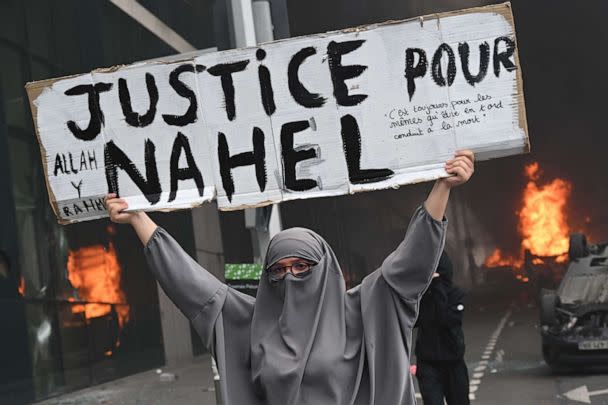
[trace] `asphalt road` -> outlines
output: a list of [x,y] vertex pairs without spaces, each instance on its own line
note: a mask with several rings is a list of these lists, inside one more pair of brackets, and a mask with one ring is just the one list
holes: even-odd
[[[472,405],[554,405],[581,404],[608,405],[608,374],[576,372],[556,375],[543,362],[540,347],[540,335],[537,328],[538,310],[522,289],[511,294],[504,288],[470,298],[466,305],[464,325],[467,348],[465,358],[469,367]],[[162,370],[179,377],[174,381],[162,382],[156,372],[152,370],[45,401],[44,405],[117,404],[133,405],[146,404],[201,404],[210,405],[215,404],[212,380],[208,356],[202,356],[193,363],[179,368]],[[419,397],[418,403],[423,404]]]
[[556,374],[542,360],[540,334],[538,328],[538,309],[522,290],[516,293],[488,294],[484,297],[473,297],[468,305],[464,326],[467,349],[465,358],[469,368],[471,398],[474,405],[498,404],[505,405],[554,405],[579,404],[608,405],[608,372],[587,372],[580,370]]

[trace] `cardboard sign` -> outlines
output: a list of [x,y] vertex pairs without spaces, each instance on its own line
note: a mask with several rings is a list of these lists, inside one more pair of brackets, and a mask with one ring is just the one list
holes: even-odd
[[107,216],[102,199],[107,192],[118,192],[133,210],[162,210],[192,207],[217,198],[220,209],[238,209],[294,199],[333,196],[392,187],[446,176],[442,165],[457,149],[473,148],[479,160],[521,153],[529,151],[521,75],[510,3],[267,43],[257,47],[212,53],[177,62],[150,62],[98,70],[82,75],[27,84],[27,88],[41,150],[51,204],[62,224]]

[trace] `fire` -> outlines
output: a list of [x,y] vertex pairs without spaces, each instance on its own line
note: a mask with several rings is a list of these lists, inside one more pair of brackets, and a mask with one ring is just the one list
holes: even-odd
[[537,181],[539,177],[540,173],[540,170],[538,162],[534,162],[524,167],[524,171],[527,177],[532,181]]
[[505,256],[500,248],[496,248],[492,254],[487,258],[484,264],[487,267],[494,267],[509,266],[520,267],[522,263],[522,259],[519,259],[512,256]]
[[[520,256],[519,258],[510,255],[506,255],[498,248],[488,257],[484,263],[486,267],[510,266],[519,269],[523,264],[524,251],[529,250],[532,255],[545,257],[556,256],[555,262],[566,262],[569,243],[569,235],[571,231],[568,226],[565,212],[567,203],[571,190],[571,184],[565,180],[557,178],[546,184],[540,184],[541,171],[538,163],[534,162],[526,166],[524,171],[528,181],[525,187],[522,198],[522,206],[518,213],[518,230],[522,238]],[[537,257],[531,260],[533,264],[544,264],[543,260]]]
[[72,306],[72,313],[84,312],[86,319],[104,316],[110,313],[113,304],[124,304],[114,306],[117,315],[120,329],[129,319],[129,309],[123,292],[120,287],[121,277],[121,270],[113,244],[111,242],[106,250],[103,245],[97,245],[85,247],[69,252],[67,264],[69,281],[78,292],[81,301],[93,302],[89,304],[77,305]]
[[526,173],[529,179],[523,194],[524,205],[519,213],[519,230],[523,237],[522,248],[529,249],[532,254],[538,256],[555,256],[568,251],[570,231],[566,221],[565,211],[566,205],[571,189],[570,183],[558,178],[543,186],[538,186],[539,168],[538,163],[534,163],[526,167]]
[[533,264],[538,265],[544,264],[544,261],[541,259],[537,257],[538,258],[534,258],[532,261]]

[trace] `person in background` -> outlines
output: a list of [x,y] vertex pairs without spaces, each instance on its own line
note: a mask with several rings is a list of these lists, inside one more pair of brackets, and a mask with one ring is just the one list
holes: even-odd
[[448,405],[464,405],[469,404],[469,387],[468,370],[464,360],[465,346],[462,324],[464,308],[464,292],[452,283],[453,267],[450,259],[444,250],[441,256],[437,269],[433,276],[430,286],[423,296],[420,306],[419,315],[416,325],[418,329],[415,350],[417,361],[416,376],[418,380],[421,394],[425,405],[444,405],[444,399]]

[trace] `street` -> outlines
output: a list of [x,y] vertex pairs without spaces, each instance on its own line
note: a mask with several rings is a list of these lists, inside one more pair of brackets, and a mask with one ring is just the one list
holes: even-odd
[[[470,385],[470,397],[474,405],[569,405],[584,404],[603,405],[608,404],[608,374],[576,372],[554,374],[543,361],[540,348],[540,335],[537,328],[538,308],[533,304],[519,304],[529,300],[525,294],[494,292],[471,296],[466,315],[464,328],[467,347],[465,358],[469,369]],[[158,375],[152,370],[87,389],[67,394],[45,401],[45,405],[92,404],[110,403],[114,404],[167,403],[182,404],[199,403],[205,405],[215,404],[211,375],[207,356],[203,356],[190,365],[168,370],[177,376],[178,380],[159,383]],[[422,404],[421,398],[417,393],[418,403]]]
[[608,375],[605,371],[601,373],[574,372],[554,374],[542,360],[540,334],[537,328],[538,322],[538,308],[533,304],[518,304],[526,298],[511,296],[498,297],[489,295],[482,298],[476,296],[468,306],[464,328],[467,347],[466,359],[469,370],[472,403],[480,405],[492,404],[543,405],[557,404],[561,405],[586,403],[595,405],[608,404]]

